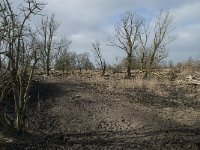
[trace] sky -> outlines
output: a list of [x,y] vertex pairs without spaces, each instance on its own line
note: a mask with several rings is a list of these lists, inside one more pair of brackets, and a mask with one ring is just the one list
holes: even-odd
[[170,11],[174,17],[174,24],[175,28],[173,32],[176,36],[176,40],[169,44],[167,48],[169,52],[168,59],[167,57],[166,61],[171,60],[175,62],[184,61],[188,59],[188,57],[192,57],[196,60],[200,55],[200,0],[46,0],[47,4],[48,3],[45,9],[45,13],[49,15],[53,13],[55,14],[56,20],[60,22],[61,24],[58,34],[67,38],[72,41],[71,51],[75,51],[78,53],[87,52],[91,53],[92,51],[91,44],[96,40],[100,41],[103,55],[108,63],[115,63],[115,58],[117,57],[120,59],[125,56],[125,52],[121,50],[114,47],[107,46],[109,37],[113,36],[115,26],[119,21],[122,14],[127,11],[133,11],[141,16],[145,17],[147,20],[151,20],[158,14],[161,9]]

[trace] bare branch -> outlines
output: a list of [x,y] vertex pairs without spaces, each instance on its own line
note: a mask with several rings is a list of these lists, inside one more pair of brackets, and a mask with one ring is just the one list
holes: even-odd
[[96,58],[96,62],[98,65],[98,67],[99,65],[102,71],[102,75],[104,75],[105,74],[106,64],[104,59],[103,58],[100,47],[100,42],[98,41],[94,41],[96,42],[92,43],[92,49],[94,54]]

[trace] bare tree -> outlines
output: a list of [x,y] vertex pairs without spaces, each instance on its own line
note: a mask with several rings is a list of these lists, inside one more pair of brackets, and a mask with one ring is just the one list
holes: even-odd
[[85,52],[83,53],[82,54],[82,65],[83,69],[87,70],[86,71],[90,69],[93,69],[94,67],[92,63],[89,58],[90,57],[89,53]]
[[76,56],[77,60],[77,67],[81,73],[82,68],[83,70],[84,68],[87,72],[88,69],[93,69],[94,68],[92,63],[91,62],[89,58],[89,53],[85,52],[80,54],[79,54]]
[[[9,78],[7,79],[8,83],[11,82],[14,101],[15,103],[15,122],[4,118],[3,121],[7,120],[9,126],[15,126],[15,130],[16,129],[21,132],[25,130],[25,122],[27,118],[26,113],[27,109],[27,105],[29,98],[29,92],[34,71],[37,62],[36,53],[37,53],[36,49],[31,48],[34,47],[29,33],[28,26],[29,19],[32,15],[36,15],[40,13],[45,3],[38,2],[35,0],[25,0],[24,5],[15,10],[12,6],[8,0],[3,0],[0,4],[0,16],[4,19],[2,20],[3,26],[2,42],[4,45],[4,50],[0,53],[6,57],[7,67],[7,72],[3,78],[8,76]],[[5,87],[1,92],[1,103],[4,98],[5,94]],[[0,107],[1,111],[0,113],[6,113],[2,111],[3,107]]]
[[43,68],[46,73],[47,76],[49,76],[50,72],[52,59],[55,58],[53,51],[55,50],[55,39],[54,41],[55,35],[60,25],[59,24],[55,19],[54,13],[50,18],[50,20],[48,16],[42,19],[41,24],[41,29],[39,33],[40,33],[41,37],[41,43],[42,47],[41,54],[41,59]]
[[61,40],[58,47],[58,53],[56,57],[56,62],[55,66],[58,70],[62,70],[63,74],[63,76],[66,72],[67,74],[70,69],[70,53],[68,51],[72,42],[64,38],[62,39]]
[[126,12],[122,17],[120,21],[117,25],[115,29],[114,38],[113,40],[110,40],[110,46],[114,46],[119,48],[125,51],[127,55],[127,77],[129,78],[131,77],[132,61],[134,52],[137,49],[139,41],[138,34],[143,23],[143,18],[142,18],[131,12]]
[[143,24],[142,23],[141,29],[138,34],[140,43],[139,50],[138,48],[139,52],[140,65],[140,69],[143,71],[144,71],[148,61],[149,53],[149,45],[148,45],[150,33],[149,26],[149,24],[146,24],[145,20]]
[[77,67],[80,73],[82,72],[83,65],[82,62],[82,54],[78,54],[77,56],[76,54],[76,61]]
[[92,49],[95,56],[95,60],[98,65],[101,69],[102,73],[102,77],[105,73],[106,69],[106,64],[104,58],[103,58],[100,46],[100,42],[98,41],[94,41],[96,42],[92,43]]
[[[158,62],[162,60],[167,57],[167,53],[166,46],[175,39],[175,37],[170,35],[173,30],[173,25],[172,27],[173,20],[173,16],[169,13],[171,12],[165,12],[162,10],[161,9],[160,13],[156,19],[154,27],[153,38],[153,39],[149,48],[148,49],[149,54],[148,61],[145,68],[145,74],[144,78],[147,78],[150,71],[155,64],[155,62]],[[144,41],[146,41],[145,39]]]

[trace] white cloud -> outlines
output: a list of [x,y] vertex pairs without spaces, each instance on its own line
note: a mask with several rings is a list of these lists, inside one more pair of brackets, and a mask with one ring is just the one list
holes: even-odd
[[178,23],[184,23],[188,24],[193,23],[199,21],[200,15],[200,1],[196,1],[198,2],[192,2],[189,4],[182,5],[182,6],[177,8],[177,9],[174,10],[175,20]]
[[175,34],[177,35],[177,39],[169,46],[170,53],[169,54],[169,60],[173,60],[176,62],[180,61],[181,60],[185,60],[189,58],[187,57],[192,57],[196,59],[200,56],[200,45],[199,41],[200,37],[200,30],[199,32],[200,27],[200,23],[198,24],[193,24],[188,26],[184,26],[178,29]]
[[77,0],[48,0],[48,4],[46,8],[48,13],[55,13],[57,20],[62,22],[61,29],[60,33],[68,38],[72,41],[72,49],[78,51],[78,52],[89,51],[91,50],[91,43],[96,39],[102,42],[102,50],[108,61],[112,61],[108,57],[113,56],[113,61],[116,56],[124,55],[124,52],[120,53],[120,50],[116,50],[116,48],[107,47],[105,43],[108,43],[108,37],[112,34],[113,28],[116,23],[119,19],[120,15],[125,11],[130,10],[135,10],[137,11],[146,17],[150,17],[150,19],[153,15],[157,14],[160,9],[171,9],[175,17],[175,23],[177,27],[175,30],[178,38],[170,46],[170,57],[174,59],[172,56],[176,53],[183,52],[184,50],[184,56],[191,54],[191,50],[195,53],[196,51],[200,51],[198,48],[199,46],[200,24],[199,18],[200,18],[200,0],[139,0]]
[[200,52],[200,45],[199,41],[200,37],[200,30],[199,32],[200,26],[200,22],[199,24],[195,24],[187,26],[185,26],[181,28],[179,28],[179,30],[175,33],[177,36],[177,40],[175,40],[173,45],[171,46],[174,50],[179,51],[185,52],[198,51]]

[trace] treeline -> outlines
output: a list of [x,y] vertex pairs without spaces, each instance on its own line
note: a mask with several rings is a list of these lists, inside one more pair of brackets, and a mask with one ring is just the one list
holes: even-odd
[[66,75],[73,73],[75,70],[79,70],[81,72],[83,70],[94,70],[95,68],[93,64],[90,60],[90,56],[89,53],[85,52],[80,54],[78,54],[74,52],[67,51],[63,51],[56,56],[54,68],[55,70],[62,71],[63,75],[65,74]]

